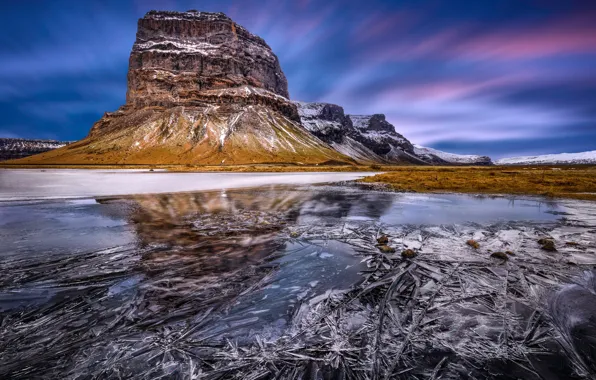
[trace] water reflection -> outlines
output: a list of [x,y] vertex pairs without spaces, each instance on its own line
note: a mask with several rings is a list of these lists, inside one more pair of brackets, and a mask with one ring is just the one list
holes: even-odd
[[[205,346],[231,338],[241,341],[259,334],[273,339],[286,327],[289,318],[300,303],[329,290],[348,288],[360,280],[361,259],[350,245],[332,240],[306,241],[298,237],[288,238],[288,230],[305,225],[322,228],[356,220],[373,220],[388,224],[482,222],[493,218],[555,220],[558,216],[536,202],[526,201],[509,204],[507,198],[485,199],[446,195],[422,196],[328,188],[266,187],[246,190],[156,195],[90,200],[0,204],[0,269],[4,275],[0,280],[0,377],[22,378],[75,376],[81,373],[99,377],[117,373],[124,377],[142,374],[150,377],[152,364],[165,361],[178,362],[171,352],[161,348],[184,341],[191,346],[175,346],[198,356]],[[188,369],[181,365],[165,375]]]

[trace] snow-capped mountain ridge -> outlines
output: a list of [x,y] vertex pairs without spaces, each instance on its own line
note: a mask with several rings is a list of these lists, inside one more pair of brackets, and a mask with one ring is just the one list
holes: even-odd
[[69,144],[71,142],[52,140],[31,139],[9,138],[0,138],[0,161],[5,160],[22,158],[62,147]]
[[538,165],[561,164],[596,164],[596,150],[591,151],[576,153],[564,153],[543,155],[511,157],[500,159],[495,162],[498,165],[530,165],[534,164]]
[[418,145],[414,143],[414,151],[417,156],[424,158],[431,162],[435,160],[436,157],[448,163],[464,165],[487,165],[491,164],[491,160],[489,156],[471,155],[463,155],[445,152],[431,148]]

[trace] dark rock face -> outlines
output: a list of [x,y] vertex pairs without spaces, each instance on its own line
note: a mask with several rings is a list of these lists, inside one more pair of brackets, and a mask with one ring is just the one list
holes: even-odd
[[413,145],[403,136],[395,131],[395,127],[386,120],[385,115],[381,114],[373,115],[349,115],[357,133],[352,137],[359,141],[379,155],[388,155],[390,159],[398,155],[403,151],[414,156]]
[[263,39],[252,34],[222,13],[211,13],[192,11],[180,13],[176,12],[152,11],[139,20],[136,40],[130,57],[128,79],[127,104],[136,107],[151,105],[180,105],[190,100],[196,101],[196,95],[199,91],[239,87],[245,85],[261,88],[289,99],[286,79],[281,69],[278,59]]
[[69,142],[65,142],[53,140],[36,140],[26,139],[4,138],[0,138],[0,161],[14,159],[22,158],[59,148],[69,144]]
[[350,118],[346,116],[342,107],[334,104],[324,103],[315,103],[295,102],[298,107],[298,112],[302,123],[305,128],[320,139],[328,143],[335,142],[340,144],[343,140],[344,136],[353,134],[355,132]]

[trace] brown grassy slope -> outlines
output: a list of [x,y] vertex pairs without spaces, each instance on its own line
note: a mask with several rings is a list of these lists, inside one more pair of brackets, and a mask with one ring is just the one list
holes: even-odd
[[596,200],[596,166],[555,167],[428,167],[411,166],[398,168],[394,166],[390,172],[364,178],[361,182],[371,183],[378,182],[389,184],[393,189],[401,191],[430,192],[490,193],[499,194],[523,194]]
[[319,140],[313,137],[299,125],[280,114],[260,106],[253,106],[241,113],[234,109],[225,110],[223,106],[215,111],[208,108],[192,109],[181,107],[163,111],[147,109],[131,111],[122,115],[104,118],[97,123],[87,138],[62,148],[7,163],[12,164],[37,165],[123,165],[190,164],[197,165],[277,163],[318,164],[330,162],[353,164],[353,160],[335,151]]

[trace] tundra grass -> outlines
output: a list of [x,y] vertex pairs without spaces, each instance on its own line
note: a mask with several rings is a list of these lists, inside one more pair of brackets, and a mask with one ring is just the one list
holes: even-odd
[[596,200],[596,166],[577,166],[573,167],[400,167],[388,172],[364,178],[359,181],[367,183],[386,183],[394,190],[410,192],[448,192],[471,193],[512,194],[537,195],[551,197],[561,197],[591,200]]

